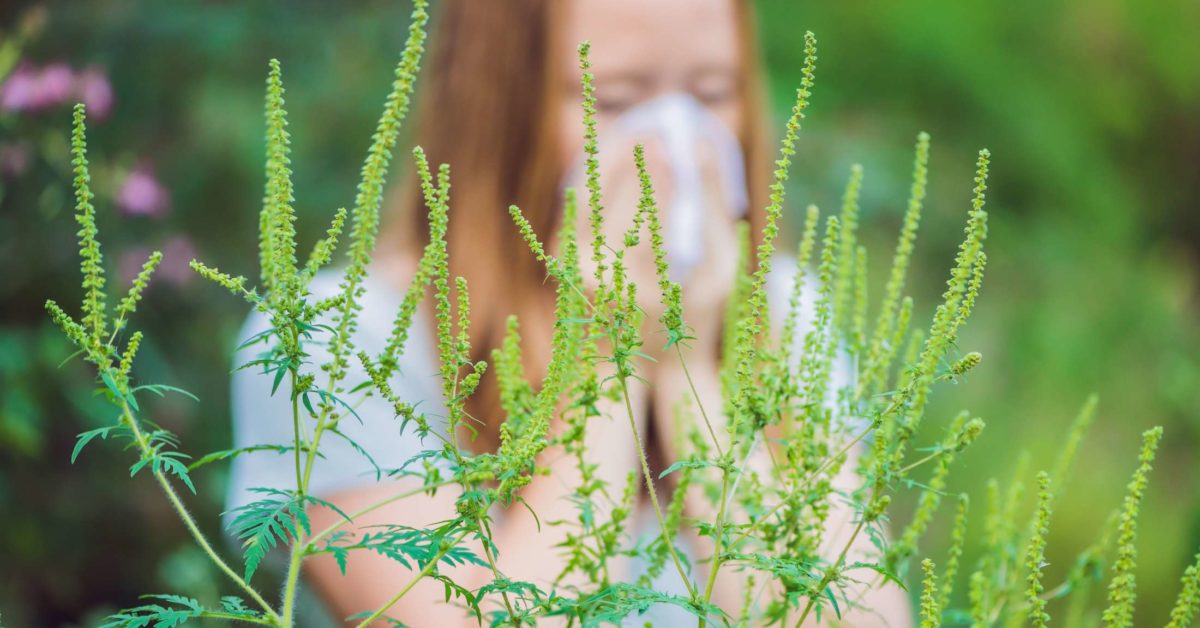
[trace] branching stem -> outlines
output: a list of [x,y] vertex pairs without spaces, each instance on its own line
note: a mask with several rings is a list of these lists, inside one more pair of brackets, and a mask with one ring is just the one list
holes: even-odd
[[[261,607],[272,623],[279,624],[280,617],[258,592],[254,589],[218,555],[202,532],[165,475],[160,471],[152,471],[153,474],[173,507],[201,549],[217,567],[252,599],[254,603]],[[144,433],[140,429],[128,403],[122,399],[123,417],[129,426],[140,451],[143,456],[152,455],[152,451]]]

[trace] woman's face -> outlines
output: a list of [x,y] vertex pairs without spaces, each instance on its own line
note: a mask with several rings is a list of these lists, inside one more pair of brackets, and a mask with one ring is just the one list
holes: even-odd
[[[591,41],[591,62],[594,75],[599,131],[603,134],[606,124],[631,107],[662,94],[680,91],[691,95],[736,133],[741,129],[744,113],[741,87],[743,62],[740,36],[734,0],[567,0],[562,58],[575,60],[578,43]],[[581,70],[574,61],[564,64],[560,118],[564,163],[570,163],[582,150]]]
[[[683,198],[675,169],[663,143],[652,136],[628,135],[610,125],[625,111],[651,99],[670,93],[687,93],[721,121],[736,137],[742,128],[747,106],[742,97],[744,58],[735,0],[562,0],[567,3],[562,58],[571,60],[580,41],[590,41],[601,151],[600,176],[605,211],[602,229],[608,242],[615,244],[632,224],[639,205],[640,188],[632,154],[634,143],[645,143],[646,161],[662,216],[668,259],[686,274],[679,274],[690,325],[719,318],[703,314],[721,311],[736,270],[737,244],[733,222],[737,217],[727,202],[731,197],[722,190],[717,145],[705,141],[690,148],[700,180],[689,179],[685,203],[674,203]],[[574,167],[582,154],[581,71],[576,63],[564,63],[561,104],[559,119],[563,166],[570,169],[566,184],[581,191],[583,171]],[[639,286],[654,286],[656,265],[649,247],[638,247],[625,258],[629,278]],[[578,212],[577,234],[590,229],[587,212]],[[585,278],[592,277],[590,256],[580,260]],[[641,304],[649,309],[652,298]]]

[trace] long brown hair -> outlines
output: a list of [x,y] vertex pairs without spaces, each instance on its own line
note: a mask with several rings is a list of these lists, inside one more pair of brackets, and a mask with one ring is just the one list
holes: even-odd
[[[448,238],[451,275],[466,277],[471,294],[473,359],[486,359],[503,338],[507,316],[517,314],[521,325],[526,373],[542,373],[548,361],[553,315],[553,284],[546,281],[545,268],[532,257],[506,212],[509,205],[516,204],[545,241],[558,228],[561,214],[560,186],[567,164],[561,163],[557,109],[564,63],[574,62],[558,53],[566,48],[560,40],[563,0],[443,0],[434,21],[431,52],[419,90],[423,94],[415,111],[416,143],[424,148],[432,164],[449,163],[453,180]],[[757,46],[752,11],[747,0],[734,0],[742,36],[744,128],[738,130],[746,157],[752,228],[761,222],[762,197],[766,187],[766,141]],[[385,225],[384,244],[418,252],[427,240],[429,225],[418,188],[407,184],[397,204],[398,217]],[[468,403],[468,412],[480,422],[474,449],[487,452],[495,448],[501,416],[497,381],[489,373]]]

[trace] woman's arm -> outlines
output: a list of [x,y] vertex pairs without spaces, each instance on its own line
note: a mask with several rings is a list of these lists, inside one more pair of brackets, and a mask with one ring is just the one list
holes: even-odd
[[[575,459],[556,448],[545,451],[541,463],[550,470],[549,475],[538,475],[519,493],[538,518],[519,503],[493,513],[492,538],[500,553],[495,558],[500,572],[512,580],[530,582],[548,591],[564,565],[561,544],[573,527],[548,524],[555,521],[574,522],[578,517],[574,504],[567,498],[580,481]],[[344,617],[383,606],[414,578],[415,572],[388,558],[361,549],[350,556],[345,576],[331,555],[315,556],[308,565],[306,575],[337,616]],[[589,420],[585,444],[585,460],[597,466],[596,474],[607,483],[613,499],[618,499],[629,472],[639,465],[623,401],[603,400],[601,409],[603,416]],[[455,517],[454,503],[460,492],[456,484],[440,488],[435,496],[417,494],[374,510],[342,528],[360,535],[371,531],[371,526],[397,524],[421,528]],[[413,626],[477,626],[464,609],[444,603],[444,586],[428,577],[417,583],[386,615]],[[419,488],[418,480],[356,487],[325,497],[344,511],[350,514],[393,496]],[[494,575],[490,568],[471,565],[438,568],[461,586],[474,591],[492,581]],[[641,383],[631,382],[630,391],[638,429],[644,429],[648,393]],[[342,517],[323,507],[312,513],[314,531],[339,523]],[[596,519],[608,518],[612,503],[601,496],[596,502]],[[622,560],[614,560],[612,578],[624,581],[627,569]],[[486,557],[480,541],[469,539],[463,544],[482,559]],[[483,605],[485,612],[503,605],[501,597],[494,595]],[[567,579],[567,583],[584,584],[577,579]]]
[[[680,402],[685,402],[694,421],[702,421],[688,375],[694,384],[723,448],[727,447],[726,419],[723,412],[716,358],[703,352],[684,350],[688,368],[686,373],[678,359],[664,361],[655,371],[654,421],[659,432],[668,436],[661,439],[667,461],[675,461],[687,452],[674,451],[676,425],[673,412]],[[844,612],[842,626],[887,626],[904,628],[911,625],[911,609],[905,592],[893,583],[881,587],[873,573],[851,574],[863,583],[851,582],[845,589],[846,598],[860,602],[860,608]],[[861,485],[863,479],[856,473],[859,448],[852,448],[846,461],[833,479],[834,492],[830,497],[830,511],[823,537],[821,555],[833,562],[847,546],[856,526],[856,510],[837,494],[849,494]],[[744,599],[744,576],[731,567],[720,570],[712,601],[733,614],[739,609]],[[689,492],[685,504],[689,515],[711,523],[715,517],[716,506],[698,487]],[[859,533],[849,546],[846,562],[868,561],[878,553],[866,534]],[[745,464],[766,477],[775,472],[764,442],[760,444]],[[689,539],[702,557],[711,555],[713,547],[712,538],[693,535]],[[707,426],[697,425],[703,435],[708,437]],[[814,617],[806,625],[817,625]]]

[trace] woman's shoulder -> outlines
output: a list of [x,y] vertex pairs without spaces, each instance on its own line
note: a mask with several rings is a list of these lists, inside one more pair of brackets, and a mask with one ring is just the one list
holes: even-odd
[[[380,395],[353,390],[370,379],[356,359],[348,362],[342,386],[335,392],[347,396],[348,407],[353,407],[353,416],[341,422],[333,438],[322,442],[322,457],[317,461],[310,490],[324,496],[374,482],[379,468],[398,469],[422,451],[423,440],[396,417],[394,406]],[[266,347],[262,341],[245,343],[236,353],[231,384],[231,405],[235,448],[287,444],[295,437],[287,381],[278,384],[272,374],[259,367],[236,368],[262,358]],[[433,417],[444,415],[430,325],[419,310],[412,323],[409,339],[390,384],[397,397]],[[369,276],[363,282],[358,319],[352,339],[354,350],[374,355],[386,348],[402,295],[397,289]],[[255,499],[252,487],[284,488],[295,484],[291,458],[265,451],[235,458],[226,500],[231,509]],[[309,287],[309,296],[313,301],[335,296],[343,292],[343,273],[334,269],[317,273]],[[315,332],[311,341],[305,345],[304,371],[315,375],[331,357],[327,348],[327,337]],[[237,341],[244,343],[270,329],[271,322],[267,314],[256,310],[247,317]],[[319,322],[328,325],[335,321],[334,313],[327,313]]]
[[[358,297],[359,311],[355,343],[369,346],[390,332],[392,320],[403,298],[403,294],[392,280],[395,274],[382,268],[370,268],[361,283],[361,293]],[[345,269],[335,267],[318,271],[307,287],[307,299],[312,303],[337,296],[345,291]],[[253,308],[245,318],[238,334],[238,344],[270,328],[269,315],[257,308]],[[324,314],[320,323],[329,324],[336,318],[336,310]],[[412,323],[414,327],[425,324],[418,315]]]

